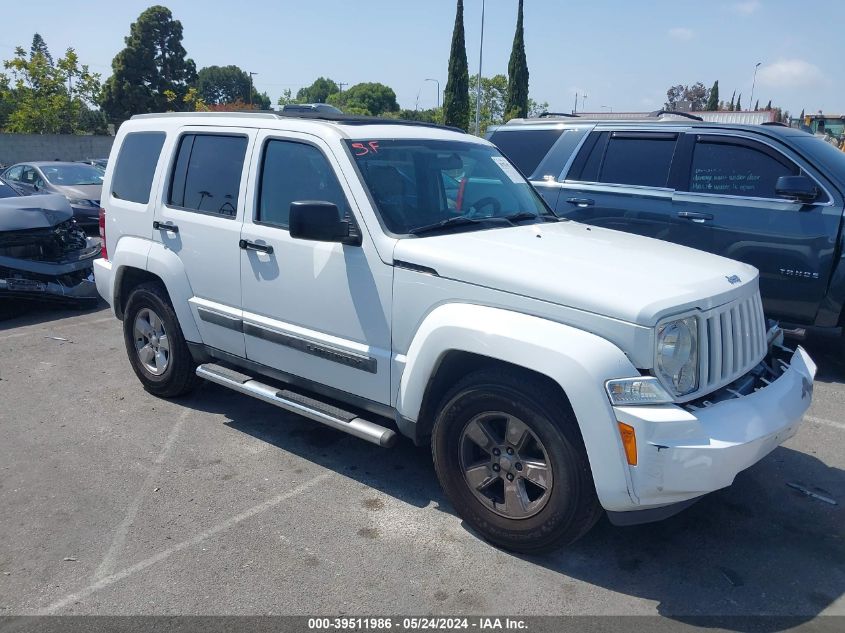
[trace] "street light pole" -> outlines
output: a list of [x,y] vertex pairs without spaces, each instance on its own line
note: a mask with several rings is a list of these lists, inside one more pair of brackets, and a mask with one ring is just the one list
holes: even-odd
[[479,53],[479,67],[477,85],[476,104],[475,131],[476,135],[480,136],[480,114],[481,92],[482,67],[483,55],[484,26],[485,14],[485,0],[482,0],[481,34]]
[[762,62],[757,62],[754,69],[754,73],[752,85],[751,95],[749,109],[753,107],[754,102],[753,97],[754,99],[754,93],[756,82],[756,77],[757,71]]
[[440,106],[440,84],[438,79],[430,78],[425,79],[426,82],[434,82],[436,83],[437,91],[437,107],[439,110]]
[[247,74],[249,74],[250,83],[249,100],[250,110],[253,103],[253,95],[254,89],[253,80],[253,76],[259,74],[256,72],[251,72],[251,71]]

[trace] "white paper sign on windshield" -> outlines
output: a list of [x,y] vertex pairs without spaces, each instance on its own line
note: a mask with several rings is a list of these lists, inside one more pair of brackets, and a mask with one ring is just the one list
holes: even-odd
[[508,162],[504,157],[492,157],[492,159],[514,183],[524,183],[525,181],[521,174],[517,171],[515,167]]

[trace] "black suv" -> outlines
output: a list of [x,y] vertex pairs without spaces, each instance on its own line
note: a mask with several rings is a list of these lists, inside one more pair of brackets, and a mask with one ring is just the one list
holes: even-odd
[[741,125],[706,123],[686,117],[662,116],[636,120],[586,120],[562,115],[532,119],[514,120],[492,130],[488,137],[527,176],[557,214],[571,219],[679,243],[751,264],[759,269],[761,292],[767,314],[799,336],[814,328],[841,333],[845,295],[842,222],[845,203],[845,153],[806,132],[775,124]]

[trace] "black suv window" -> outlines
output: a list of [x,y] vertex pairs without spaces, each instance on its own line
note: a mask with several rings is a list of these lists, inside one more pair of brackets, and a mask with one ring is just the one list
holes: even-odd
[[498,147],[503,154],[528,178],[532,175],[548,152],[563,133],[564,129],[527,129],[514,131],[499,130],[493,133],[489,140]]
[[689,191],[693,192],[752,197],[776,198],[775,187],[778,177],[799,174],[800,169],[778,153],[760,144],[740,139],[733,140],[722,137],[699,137],[694,150],[690,175]]
[[156,168],[166,135],[162,132],[137,132],[127,134],[120,149],[111,183],[112,195],[119,199],[144,204],[149,203],[149,197]]
[[598,181],[611,184],[622,184],[655,187],[666,187],[678,134],[668,133],[630,133],[614,132],[610,136],[602,164]]
[[289,212],[291,203],[297,201],[325,201],[335,203],[343,216],[349,211],[345,196],[330,164],[321,151],[312,145],[292,141],[270,140],[265,147],[259,183],[259,198],[256,221],[287,228],[289,223]]
[[188,134],[182,137],[171,181],[168,199],[168,204],[186,209],[232,217],[236,216],[241,177],[247,144],[247,137],[230,135]]

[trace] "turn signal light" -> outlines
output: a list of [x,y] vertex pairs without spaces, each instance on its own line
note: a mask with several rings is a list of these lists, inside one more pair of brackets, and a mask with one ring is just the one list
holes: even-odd
[[637,451],[635,430],[633,427],[622,422],[618,422],[618,426],[626,456],[627,461],[629,465],[637,465]]

